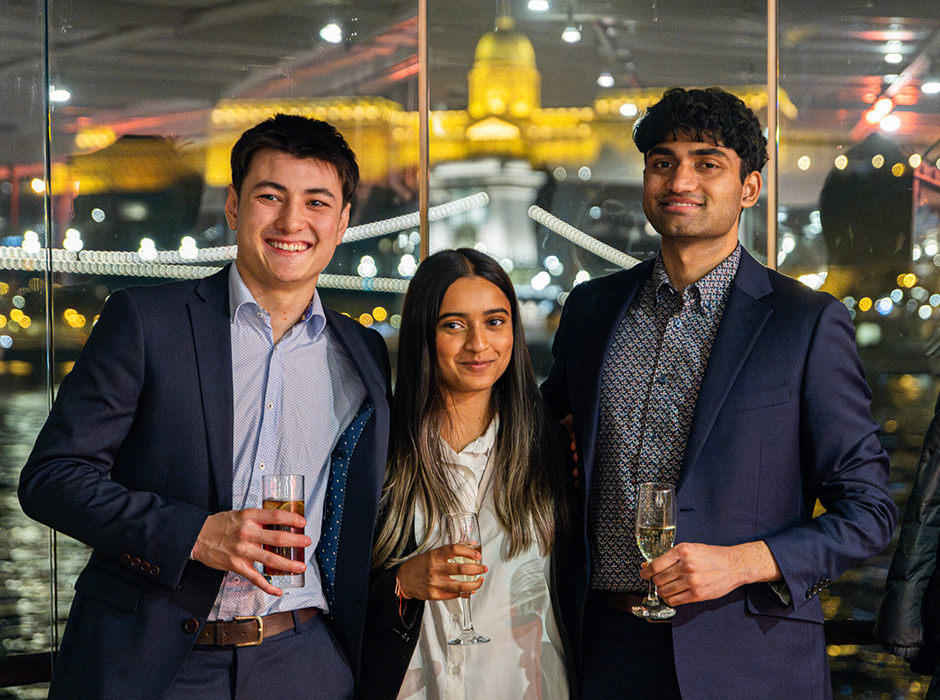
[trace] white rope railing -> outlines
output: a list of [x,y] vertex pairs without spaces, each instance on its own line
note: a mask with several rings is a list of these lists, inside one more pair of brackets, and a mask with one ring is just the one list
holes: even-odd
[[[416,212],[373,223],[367,224],[349,228],[344,236],[343,243],[352,242],[396,232],[411,228],[418,227],[420,220],[420,214]],[[488,195],[483,192],[432,207],[428,211],[428,217],[431,222],[451,217],[469,210],[486,206],[489,201]]]
[[588,251],[625,269],[631,268],[641,261],[612,247],[583,232],[534,204],[528,211],[529,217],[545,227]]
[[[156,251],[145,259],[138,252],[122,251],[82,251],[76,252],[55,248],[50,252],[55,272],[81,274],[150,277],[173,279],[192,279],[204,277],[217,271],[219,267],[199,265],[193,263],[226,261],[235,259],[238,246],[233,245],[194,250],[192,255],[184,255],[177,251]],[[402,293],[407,289],[408,279],[362,277],[351,275],[321,274],[318,284],[326,288],[349,289]],[[418,212],[349,228],[346,232],[342,243],[359,241],[417,227],[420,221]],[[21,247],[0,246],[0,270],[46,271],[49,250],[25,250]],[[489,196],[482,192],[433,207],[429,210],[429,220],[435,221],[451,217],[488,204]]]

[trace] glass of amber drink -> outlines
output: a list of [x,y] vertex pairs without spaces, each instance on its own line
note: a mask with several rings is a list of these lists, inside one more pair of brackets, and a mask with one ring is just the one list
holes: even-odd
[[[305,512],[304,476],[300,475],[266,475],[262,477],[263,501],[263,509],[287,510],[304,516]],[[264,566],[264,573],[273,585],[282,588],[296,588],[303,587],[305,583],[305,573],[293,573]],[[264,544],[265,549],[285,558],[295,561],[304,561],[304,547],[280,547]],[[284,525],[267,525],[265,529],[288,531],[297,534],[304,534],[304,528],[295,528]]]

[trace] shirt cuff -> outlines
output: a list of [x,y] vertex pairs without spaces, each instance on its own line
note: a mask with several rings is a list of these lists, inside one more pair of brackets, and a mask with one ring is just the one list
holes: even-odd
[[785,581],[781,580],[777,581],[769,582],[770,587],[780,600],[785,607],[789,607],[792,602],[792,596]]

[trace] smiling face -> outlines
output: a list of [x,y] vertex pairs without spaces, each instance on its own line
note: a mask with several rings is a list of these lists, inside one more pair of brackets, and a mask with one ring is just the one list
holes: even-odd
[[741,179],[741,159],[734,150],[712,143],[693,140],[690,135],[679,132],[676,139],[665,141],[650,149],[646,156],[644,175],[643,208],[650,223],[663,237],[663,245],[700,240],[722,243],[729,253],[737,243],[738,221],[742,209],[753,206],[757,202],[762,182],[759,172],[751,172]]
[[513,339],[511,308],[509,299],[496,285],[480,277],[464,277],[453,282],[447,290],[441,303],[436,332],[436,350],[442,393],[455,401],[473,398],[489,402],[493,386],[506,370],[512,357]]
[[348,225],[349,205],[343,202],[341,184],[334,166],[313,158],[298,158],[284,152],[267,149],[255,153],[239,193],[230,185],[225,210],[228,225],[237,232],[238,250],[236,260],[239,273],[257,301],[270,294],[297,293],[312,297],[319,275],[328,264]]

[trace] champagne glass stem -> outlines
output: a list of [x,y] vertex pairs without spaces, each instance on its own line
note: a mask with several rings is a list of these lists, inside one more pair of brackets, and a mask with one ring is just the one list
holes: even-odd
[[658,592],[656,587],[651,578],[649,581],[649,589],[648,598],[646,604],[652,607],[657,607],[661,604],[658,597]]
[[469,592],[465,597],[460,597],[460,602],[462,613],[462,628],[464,632],[471,631],[473,628],[470,606],[469,596]]

